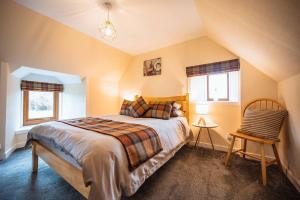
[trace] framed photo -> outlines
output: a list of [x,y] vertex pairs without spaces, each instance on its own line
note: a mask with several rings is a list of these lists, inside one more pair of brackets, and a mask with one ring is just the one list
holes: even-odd
[[144,61],[143,72],[145,77],[146,76],[161,75],[161,58],[157,58],[153,59]]

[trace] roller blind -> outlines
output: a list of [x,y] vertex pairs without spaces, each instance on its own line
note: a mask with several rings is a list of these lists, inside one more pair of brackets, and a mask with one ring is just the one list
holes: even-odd
[[234,60],[230,60],[212,63],[199,65],[186,67],[186,71],[187,77],[191,77],[198,76],[213,74],[220,73],[236,71],[238,71],[240,70],[240,66],[239,59],[232,59]]
[[22,80],[21,83],[21,90],[39,91],[48,91],[50,92],[55,91],[62,92],[63,90],[63,84],[59,84],[51,83],[40,82],[28,81]]

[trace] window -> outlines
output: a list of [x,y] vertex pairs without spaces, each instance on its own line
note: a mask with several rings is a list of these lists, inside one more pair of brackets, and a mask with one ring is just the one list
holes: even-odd
[[36,91],[24,90],[23,97],[23,124],[26,125],[31,125],[49,121],[56,120],[58,119],[58,109],[59,93],[55,91],[54,92],[42,91]]
[[228,101],[229,99],[229,95],[228,84],[229,86],[228,77],[228,73],[223,73],[219,74],[209,75],[207,77],[207,81],[208,101]]
[[201,102],[214,101],[239,102],[240,96],[240,84],[239,71],[232,71],[234,72],[229,72],[214,74],[206,75],[191,77],[189,79],[189,89],[191,101],[197,101]]

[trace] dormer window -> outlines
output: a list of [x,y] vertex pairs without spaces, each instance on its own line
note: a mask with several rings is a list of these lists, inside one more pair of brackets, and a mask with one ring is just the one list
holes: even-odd
[[50,121],[58,120],[59,104],[59,92],[63,91],[63,85],[61,84],[46,83],[29,81],[21,81],[21,88],[23,91],[23,126],[37,124],[45,122]]

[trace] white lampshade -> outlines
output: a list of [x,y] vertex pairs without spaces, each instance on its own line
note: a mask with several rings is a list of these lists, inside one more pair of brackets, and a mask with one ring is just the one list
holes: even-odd
[[209,109],[208,104],[202,103],[201,104],[197,104],[196,107],[196,113],[204,115],[207,115],[209,111]]
[[125,94],[127,95],[123,95],[123,99],[130,101],[134,101],[135,97],[135,95],[131,94]]

